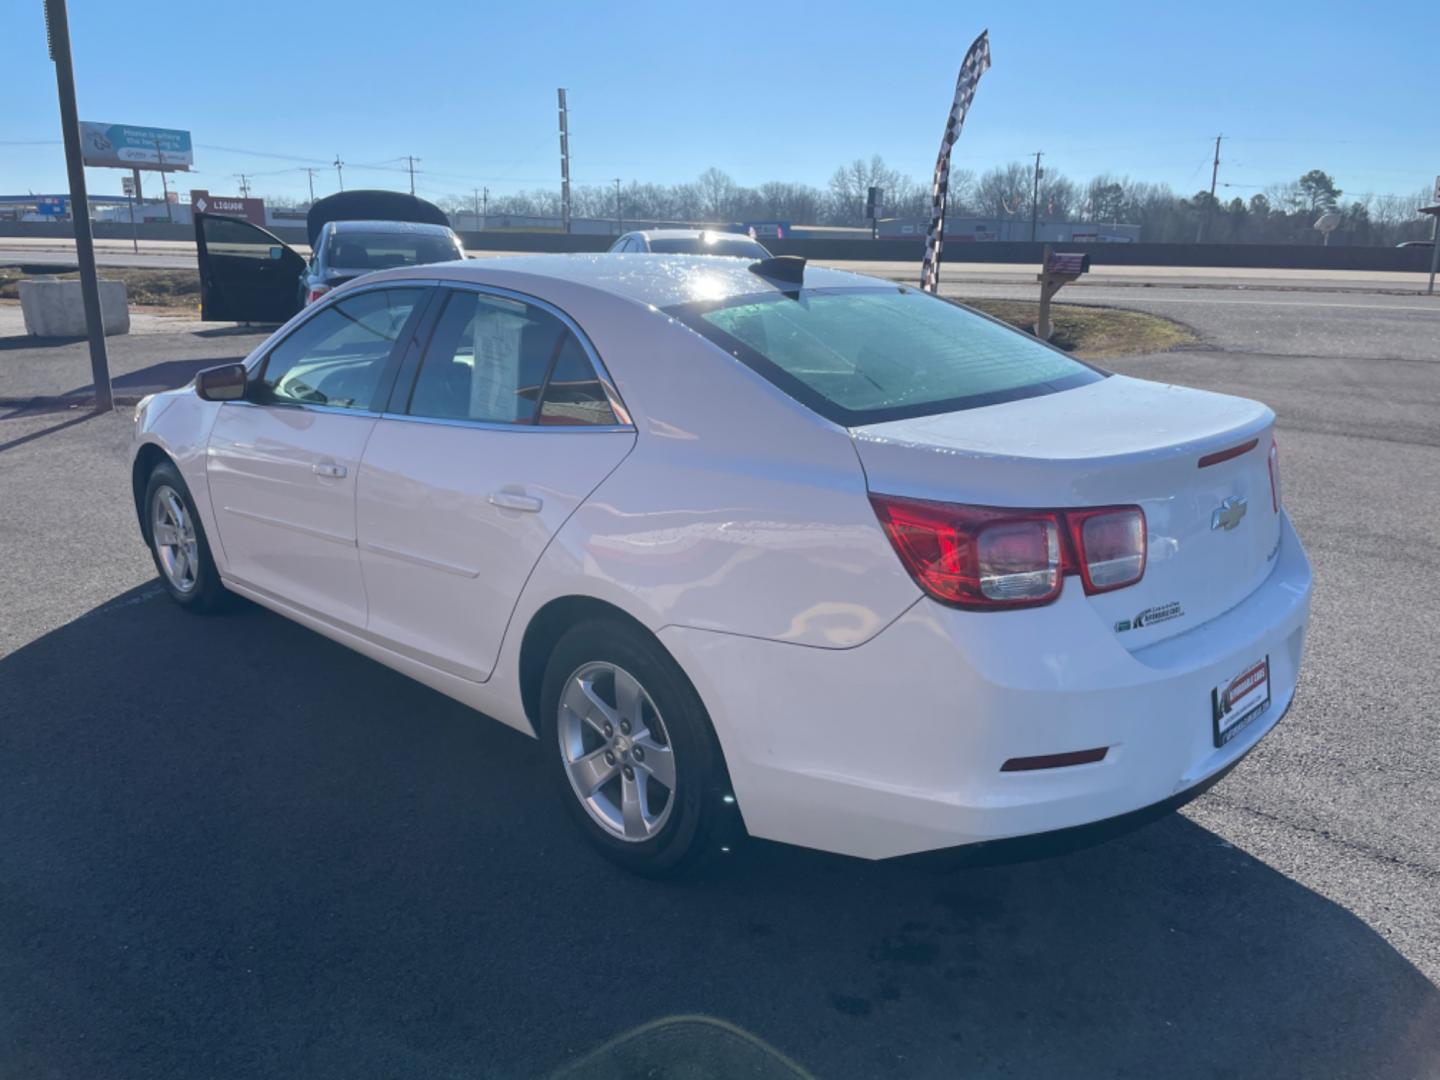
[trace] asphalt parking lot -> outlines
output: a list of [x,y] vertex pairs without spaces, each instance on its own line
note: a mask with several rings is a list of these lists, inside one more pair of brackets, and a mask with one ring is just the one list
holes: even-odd
[[[852,861],[757,843],[692,882],[659,885],[632,879],[591,855],[543,784],[535,744],[305,630],[251,606],[209,620],[184,615],[160,595],[129,504],[126,416],[97,417],[16,391],[0,409],[0,1012],[0,1077],[375,1076],[797,1076],[1440,1076],[1440,694],[1440,551],[1432,523],[1440,498],[1440,301],[1390,295],[1088,286],[1062,298],[1143,308],[1184,321],[1202,336],[1200,347],[1109,363],[1121,372],[1258,397],[1279,412],[1286,500],[1314,564],[1317,584],[1306,665],[1296,704],[1282,724],[1226,781],[1182,812],[1109,844],[1038,863],[948,871]],[[116,341],[133,358],[133,391],[247,351],[256,334],[185,330]],[[84,388],[84,345],[34,349],[0,339],[0,392],[63,364],[56,386]],[[1011,296],[1012,285],[950,282],[951,291]],[[712,1071],[684,1072],[674,1063],[688,1054]]]

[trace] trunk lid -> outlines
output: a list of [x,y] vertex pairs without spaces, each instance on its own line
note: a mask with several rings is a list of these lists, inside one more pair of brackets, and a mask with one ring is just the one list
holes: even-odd
[[[1137,503],[1145,512],[1149,551],[1144,577],[1135,585],[1085,598],[1128,648],[1137,649],[1195,627],[1238,604],[1267,577],[1279,548],[1280,520],[1272,505],[1268,460],[1275,414],[1267,407],[1251,400],[1115,375],[1084,387],[986,407],[857,427],[852,432],[871,492],[991,507],[1058,508]],[[1252,442],[1254,447],[1201,468],[1201,460]],[[1066,580],[1065,590],[1081,590],[1080,580]]]

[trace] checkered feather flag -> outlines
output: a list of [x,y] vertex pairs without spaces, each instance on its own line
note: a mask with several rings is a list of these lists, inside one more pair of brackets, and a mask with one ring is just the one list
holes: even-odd
[[927,230],[926,247],[921,274],[920,289],[934,293],[938,291],[938,278],[943,246],[943,233],[952,147],[958,138],[980,77],[990,66],[988,30],[982,32],[967,51],[958,76],[954,99],[947,122],[935,170],[932,191],[931,219]]

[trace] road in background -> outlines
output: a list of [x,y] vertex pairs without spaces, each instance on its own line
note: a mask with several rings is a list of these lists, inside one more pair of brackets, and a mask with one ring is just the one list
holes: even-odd
[[[1440,308],[1412,298],[1266,291],[1106,288],[1091,284],[1060,295],[1151,310],[1195,327],[1200,347],[1108,362],[1116,371],[1256,397],[1278,410],[1285,500],[1310,553],[1317,577],[1308,654],[1294,709],[1232,776],[1181,813],[1105,846],[1034,864],[943,872],[756,845],[695,882],[657,885],[624,875],[590,853],[543,780],[537,744],[254,606],[215,619],[186,616],[161,594],[134,522],[123,415],[96,418],[47,402],[0,425],[0,820],[9,823],[0,850],[0,1073],[29,1076],[532,1076],[546,1073],[624,1031],[677,1013],[716,1016],[760,1037],[820,1076],[1433,1076],[1440,1072],[1440,736],[1432,704],[1440,698],[1440,554],[1427,508],[1440,505]],[[263,335],[243,328],[197,328],[110,340],[138,383],[178,382],[191,366],[245,353]],[[37,348],[0,340],[0,398],[7,378],[88,377],[83,345]],[[1025,296],[1009,284],[982,286],[946,271],[947,291]]]
[[[1104,285],[1169,285],[1193,287],[1256,288],[1423,292],[1427,279],[1426,274],[1401,272],[1195,267],[1155,267],[1095,266],[1085,279],[1061,293],[1067,299],[1075,290]],[[141,241],[139,254],[134,253],[128,240],[96,240],[97,260],[101,265],[164,268],[192,268],[195,264],[194,243],[182,241]],[[962,287],[965,282],[1029,284],[1033,289],[1037,267],[1022,264],[966,263],[962,253],[952,252],[957,261],[944,263],[940,280],[947,288]],[[73,261],[73,243],[58,238],[0,238],[0,265],[70,265]],[[816,260],[840,269],[918,283],[919,259],[913,262]],[[479,250],[471,255],[480,258],[523,253]],[[307,254],[305,245],[291,245]]]

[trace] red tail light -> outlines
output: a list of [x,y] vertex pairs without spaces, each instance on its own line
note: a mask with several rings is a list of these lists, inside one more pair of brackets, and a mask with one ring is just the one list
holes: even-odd
[[1030,607],[1050,603],[1060,595],[1065,574],[1079,574],[1087,593],[1105,592],[1132,584],[1142,578],[1147,554],[1144,514],[1137,505],[1073,510],[1037,510],[979,507],[871,494],[874,510],[906,569],[929,595],[950,605],[977,610]]
[[1268,456],[1268,466],[1272,497],[1272,509],[1278,514],[1281,504],[1281,492],[1280,469],[1277,443],[1273,437]]
[[331,290],[331,287],[327,285],[311,285],[307,293],[306,302],[307,305],[314,302]]

